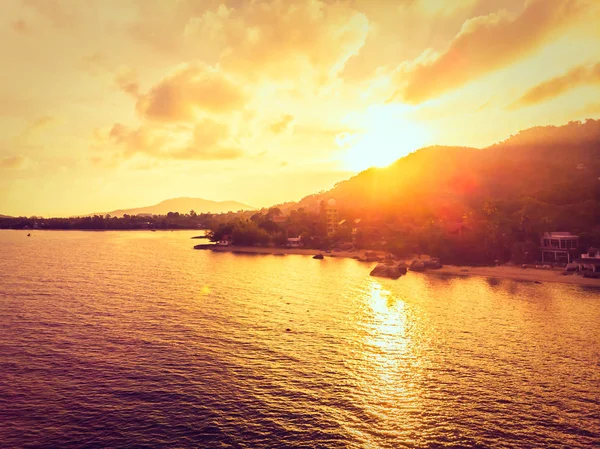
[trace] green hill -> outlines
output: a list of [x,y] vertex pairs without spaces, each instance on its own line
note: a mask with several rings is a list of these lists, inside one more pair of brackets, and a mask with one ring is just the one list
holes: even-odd
[[537,127],[523,131],[495,145],[482,149],[437,146],[421,149],[384,168],[372,168],[338,184],[329,191],[307,197],[295,204],[286,204],[281,209],[313,208],[323,200],[336,199],[340,212],[340,218],[362,219],[363,226],[380,230],[381,239],[392,249],[405,250],[409,247],[465,262],[479,262],[512,257],[517,260],[515,244],[536,244],[541,232],[561,230],[582,234],[582,244],[598,243],[600,219],[600,120],[589,120],[560,126]]

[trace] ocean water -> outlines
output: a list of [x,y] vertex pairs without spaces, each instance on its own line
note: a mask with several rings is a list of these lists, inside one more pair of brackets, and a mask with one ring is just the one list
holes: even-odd
[[600,447],[600,290],[548,283],[540,285],[482,278],[453,278],[412,272],[396,281],[369,277],[370,265],[347,259],[314,260],[305,256],[244,255],[193,250],[195,232],[44,232],[0,231],[0,448],[40,447],[255,448],[325,448],[552,447],[579,448]]

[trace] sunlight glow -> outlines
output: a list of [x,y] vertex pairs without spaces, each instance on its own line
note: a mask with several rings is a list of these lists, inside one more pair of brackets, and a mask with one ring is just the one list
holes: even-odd
[[335,141],[340,146],[348,149],[344,157],[344,163],[347,168],[354,171],[361,171],[371,167],[385,167],[400,158],[428,144],[429,137],[423,126],[412,122],[403,116],[405,112],[401,107],[390,105],[371,107],[362,121],[364,132],[352,134],[339,135]]
[[389,290],[382,289],[382,285],[377,282],[373,282],[371,286],[369,302],[373,315],[373,319],[371,336],[372,336],[371,344],[384,353],[392,353],[396,351],[403,352],[406,348],[405,332],[406,324],[406,313],[404,309],[404,302],[394,297]]

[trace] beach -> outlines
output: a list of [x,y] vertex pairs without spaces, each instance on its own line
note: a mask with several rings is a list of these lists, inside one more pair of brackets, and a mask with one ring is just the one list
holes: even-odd
[[428,270],[427,273],[438,275],[459,276],[479,276],[530,282],[555,282],[567,284],[572,284],[584,286],[600,287],[600,279],[585,278],[582,276],[574,274],[564,275],[562,269],[548,269],[524,268],[514,265],[502,265],[491,267],[474,267],[454,266],[448,265],[436,270]]
[[265,247],[251,246],[221,246],[210,244],[204,245],[197,245],[195,249],[207,249],[218,252],[230,252],[235,253],[258,254],[283,255],[300,255],[313,256],[318,254],[322,254],[327,257],[336,257],[353,258],[357,259],[365,257],[365,253],[376,253],[380,256],[384,256],[385,252],[367,251],[335,251],[327,252],[316,249],[296,248]]
[[[600,279],[585,278],[576,274],[563,275],[563,269],[547,269],[525,268],[515,265],[507,265],[474,267],[464,266],[445,265],[439,269],[429,269],[424,273],[428,274],[450,276],[478,276],[529,282],[554,282],[595,287],[600,287]],[[364,261],[367,253],[383,257],[386,253],[382,251],[361,250],[357,251],[337,251],[325,252],[315,249],[237,246],[220,246],[208,244],[206,245],[197,245],[196,249],[207,249],[217,252],[225,252],[251,254],[286,255],[298,255],[313,256],[317,254],[322,254],[327,258],[351,258]],[[409,266],[412,258],[406,261]],[[377,262],[370,261],[366,263],[373,264]]]

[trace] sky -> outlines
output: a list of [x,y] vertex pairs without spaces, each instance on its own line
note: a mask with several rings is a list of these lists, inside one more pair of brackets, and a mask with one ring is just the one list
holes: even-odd
[[384,166],[419,148],[435,144],[484,147],[504,139],[524,128],[600,117],[600,2],[589,0],[197,0],[3,0],[0,33],[0,214],[62,216],[150,205],[169,198],[185,196],[238,201],[261,208],[327,189],[369,166]]

